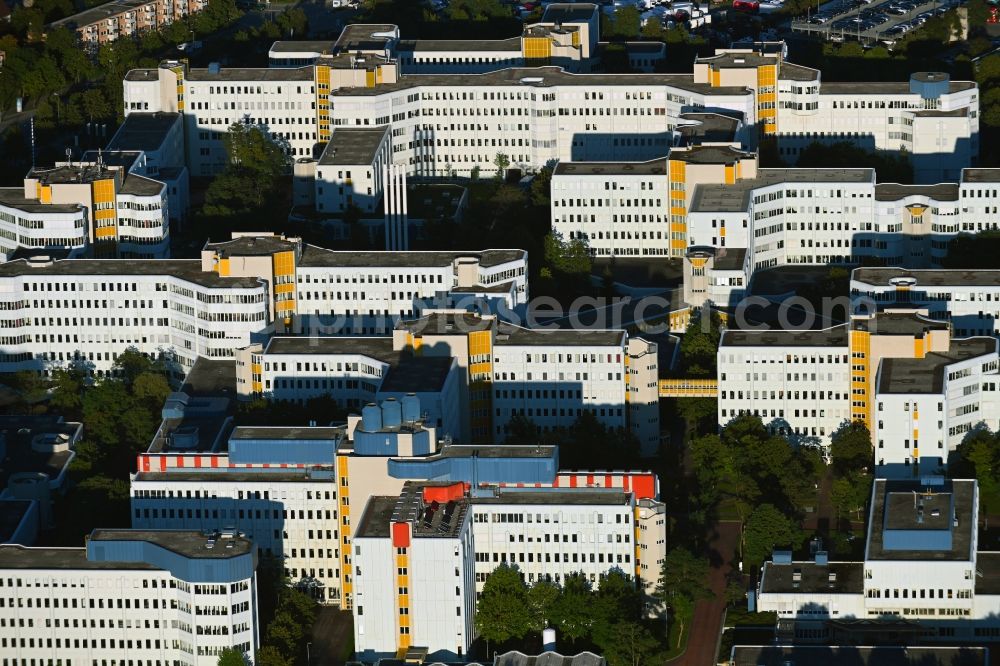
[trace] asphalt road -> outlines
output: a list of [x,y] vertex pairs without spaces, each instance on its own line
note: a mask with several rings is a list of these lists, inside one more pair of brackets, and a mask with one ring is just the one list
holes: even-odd
[[740,527],[737,521],[723,521],[716,525],[710,540],[712,550],[710,555],[713,567],[710,576],[711,588],[715,594],[715,598],[699,601],[696,605],[690,626],[684,629],[689,632],[687,647],[683,654],[666,663],[670,666],[715,666],[725,607],[724,594],[729,573],[731,569],[730,563],[735,559],[740,539]]

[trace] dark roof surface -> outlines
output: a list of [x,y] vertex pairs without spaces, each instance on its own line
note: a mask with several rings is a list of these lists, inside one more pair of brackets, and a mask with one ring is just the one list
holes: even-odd
[[108,145],[107,150],[115,151],[122,150],[133,150],[152,151],[160,148],[170,131],[178,121],[180,114],[169,112],[133,112],[128,115]]
[[378,149],[389,130],[388,126],[372,128],[335,128],[319,160],[319,165],[347,165],[370,164],[375,158]]
[[[950,548],[946,550],[924,549],[885,549],[885,529],[912,529],[912,520],[897,515],[903,513],[912,518],[914,514],[913,503],[915,499],[914,491],[921,494],[927,490],[925,486],[913,481],[876,479],[874,484],[868,529],[866,560],[889,560],[919,561],[926,560],[966,561],[972,557],[973,532],[978,528],[973,522],[975,480],[951,480],[930,489],[944,501],[944,494],[951,493],[950,500],[958,526],[951,529],[951,539]],[[942,511],[945,528],[951,522],[947,513]]]
[[925,287],[960,286],[1000,286],[1000,270],[931,269],[923,270],[914,270],[890,267],[879,267],[875,268],[856,268],[851,275],[853,280],[879,286],[892,286],[891,280],[898,278],[907,278],[916,281],[910,289],[919,289]]
[[996,339],[987,337],[978,337],[951,341],[948,351],[927,353],[924,358],[886,358],[881,361],[878,373],[878,392],[885,394],[937,394],[942,392],[944,387],[944,375],[948,366],[954,363],[995,352],[997,347]]
[[720,346],[770,346],[778,347],[782,346],[797,347],[846,347],[848,343],[848,330],[846,324],[821,330],[797,330],[788,331],[782,330],[756,331],[729,330],[725,331],[720,342]]
[[423,267],[444,267],[461,258],[478,258],[482,267],[492,267],[526,258],[526,251],[517,249],[496,249],[462,252],[434,251],[336,251],[305,244],[299,262],[299,267],[376,267],[380,268]]
[[[812,593],[835,594],[863,594],[863,562],[831,562],[827,564],[817,564],[811,561],[777,564],[769,561],[764,563],[761,584],[761,593]],[[835,580],[830,580],[832,573]]]
[[891,647],[825,646],[736,646],[732,650],[732,666],[950,666],[985,666],[989,663],[987,649],[982,647],[937,647],[921,646]]
[[921,196],[940,201],[957,201],[959,197],[959,185],[950,183],[927,185],[908,185],[892,183],[880,183],[875,185],[875,198],[879,201],[894,201],[911,196]]
[[565,162],[561,161],[557,164],[553,175],[604,175],[608,176],[627,175],[665,175],[667,167],[667,158],[660,158],[644,162]]
[[[10,261],[0,265],[0,277],[25,276],[71,276],[75,275],[116,276],[150,275],[155,276],[173,276],[207,288],[254,288],[260,285],[259,277],[221,277],[213,271],[202,271],[201,259],[153,260],[131,259],[68,259],[53,262],[47,265],[31,265],[25,260]],[[45,254],[41,250],[35,254]]]

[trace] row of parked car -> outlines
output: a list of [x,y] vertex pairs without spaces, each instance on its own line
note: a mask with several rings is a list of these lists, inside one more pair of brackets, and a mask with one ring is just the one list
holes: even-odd
[[[829,24],[832,32],[838,31],[842,32],[861,33],[876,29],[880,26],[896,21],[896,23],[886,29],[885,34],[897,38],[905,33],[922,25],[933,16],[943,14],[954,5],[945,4],[919,14],[905,21],[899,21],[900,17],[909,16],[925,3],[912,0],[893,0],[873,6],[852,16],[836,19],[825,13],[811,18],[809,22],[815,25]],[[860,5],[868,5],[872,0],[845,0],[854,8]]]

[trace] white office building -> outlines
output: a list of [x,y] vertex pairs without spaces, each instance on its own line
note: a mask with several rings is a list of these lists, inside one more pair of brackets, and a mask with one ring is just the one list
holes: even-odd
[[240,535],[229,533],[206,536],[199,532],[160,530],[123,530],[97,529],[90,535],[84,548],[27,548],[16,545],[0,545],[0,661],[9,664],[52,663],[75,664],[114,663],[140,663],[158,666],[214,666],[222,650],[236,648],[252,662],[259,643],[256,570],[258,559],[256,545]]
[[[864,560],[852,562],[829,562],[825,551],[817,554],[813,561],[793,561],[789,552],[776,552],[773,560],[764,563],[756,594],[757,610],[777,612],[779,639],[807,642],[825,642],[835,624],[843,628],[873,620],[914,623],[906,630],[923,641],[960,642],[993,641],[1000,635],[1000,591],[997,575],[1000,554],[981,550],[978,541],[979,491],[975,480],[945,480],[940,477],[927,477],[920,480],[897,481],[878,479],[873,484]],[[889,630],[898,631],[901,625],[893,624]]]

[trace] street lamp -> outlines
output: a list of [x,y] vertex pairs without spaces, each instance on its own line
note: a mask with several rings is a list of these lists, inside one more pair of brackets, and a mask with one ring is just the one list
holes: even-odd
[[311,666],[311,642],[308,642],[306,648],[307,646],[307,666]]

